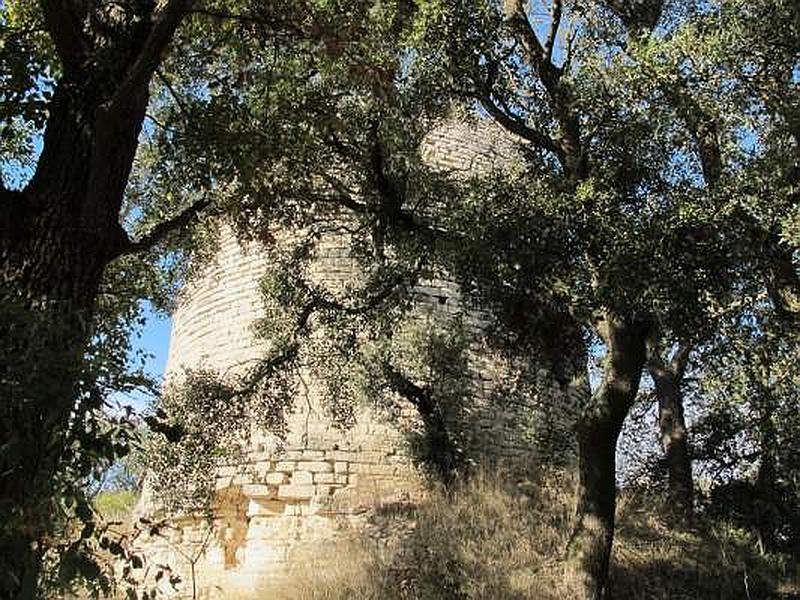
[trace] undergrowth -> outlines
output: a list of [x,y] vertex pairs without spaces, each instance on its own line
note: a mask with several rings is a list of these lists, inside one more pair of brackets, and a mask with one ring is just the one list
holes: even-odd
[[[564,580],[561,559],[570,531],[573,481],[553,472],[534,481],[510,482],[502,477],[482,474],[448,492],[439,488],[409,512],[376,509],[373,526],[386,532],[389,542],[376,542],[373,536],[354,536],[336,549],[334,562],[305,563],[296,569],[283,597],[299,600],[557,600],[569,599],[570,582]],[[700,520],[695,531],[673,531],[658,512],[659,500],[653,496],[622,493],[618,505],[618,518],[608,598],[622,600],[800,599],[796,564],[788,557],[761,553],[753,535],[723,523]]]

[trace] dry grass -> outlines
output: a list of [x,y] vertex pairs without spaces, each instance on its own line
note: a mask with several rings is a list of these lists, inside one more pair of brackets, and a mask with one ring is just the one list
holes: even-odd
[[[551,474],[536,481],[510,484],[500,477],[481,475],[448,494],[438,489],[409,514],[383,510],[375,514],[374,528],[383,530],[390,542],[377,544],[372,536],[352,537],[337,549],[335,561],[324,564],[307,564],[296,570],[284,597],[300,600],[425,600],[429,599],[562,600],[570,598],[560,560],[570,529],[572,482],[562,475]],[[797,573],[790,572],[785,559],[759,553],[753,539],[743,532],[710,523],[700,532],[673,532],[652,508],[658,504],[653,498],[624,496],[619,503],[618,526],[610,585],[610,597],[619,600],[673,600],[798,598]]]

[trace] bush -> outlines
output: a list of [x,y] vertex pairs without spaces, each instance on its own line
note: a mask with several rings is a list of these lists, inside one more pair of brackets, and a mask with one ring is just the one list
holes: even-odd
[[138,495],[135,491],[129,490],[112,490],[99,492],[94,500],[94,508],[102,517],[106,522],[127,522],[138,499]]

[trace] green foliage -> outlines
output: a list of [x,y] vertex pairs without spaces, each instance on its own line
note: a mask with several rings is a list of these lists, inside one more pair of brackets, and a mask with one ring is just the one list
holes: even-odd
[[122,522],[128,519],[138,499],[138,495],[135,490],[116,490],[102,491],[98,493],[93,502],[95,510],[101,515],[105,521],[113,521]]
[[180,380],[169,381],[157,404],[155,414],[146,419],[151,431],[146,440],[145,456],[150,475],[150,483],[157,496],[160,506],[173,513],[201,513],[211,510],[218,477],[217,468],[226,465],[242,464],[250,447],[250,437],[255,430],[266,431],[280,437],[285,429],[284,411],[290,410],[296,393],[296,385],[287,374],[282,372],[270,378],[258,370],[255,377],[252,372],[223,379],[219,374],[204,370],[186,371]]
[[[798,146],[798,10],[792,0],[670,3],[564,2],[563,22],[545,39],[552,15],[521,37],[512,2],[425,0],[417,3],[322,0],[306,3],[207,0],[185,23],[153,86],[148,123],[121,221],[131,234],[147,232],[200,199],[208,204],[206,219],[181,239],[167,239],[142,259],[121,259],[109,267],[91,324],[50,311],[30,312],[12,292],[2,299],[3,435],[0,475],[41,451],[54,466],[32,488],[45,499],[35,517],[36,539],[69,536],[69,521],[93,522],[81,485],[128,451],[134,437],[127,415],[109,417],[101,408],[111,392],[150,385],[128,362],[130,326],[141,325],[142,298],[166,308],[175,284],[213,252],[218,217],[224,216],[240,237],[272,244],[277,226],[309,231],[310,239],[345,230],[367,278],[335,295],[305,278],[314,243],[301,249],[263,286],[272,303],[261,328],[274,347],[260,365],[230,382],[207,372],[187,373],[186,386],[170,388],[151,423],[161,489],[188,492],[183,509],[197,510],[214,485],[213,470],[225,460],[236,460],[251,420],[277,431],[295,390],[277,367],[309,366],[328,382],[328,402],[343,424],[352,418],[345,401],[397,392],[397,377],[428,399],[441,420],[470,391],[463,375],[465,339],[458,319],[426,326],[428,316],[410,313],[415,282],[444,274],[459,282],[465,301],[489,310],[496,342],[544,363],[558,382],[565,384],[610,315],[650,324],[666,337],[721,346],[745,338],[708,371],[709,423],[707,449],[739,451],[733,439],[758,452],[758,470],[771,463],[781,475],[769,484],[796,498],[796,420],[793,415],[796,345],[771,325],[796,280]],[[0,7],[0,168],[4,184],[29,167],[48,110],[50,86],[62,69],[42,28],[41,5],[14,0]],[[466,177],[430,168],[422,158],[425,137],[454,107],[478,123],[487,116],[521,137],[512,164]],[[80,26],[96,46],[97,89],[107,87],[119,73],[110,68],[135,38],[153,3],[131,2],[93,11]],[[51,545],[63,560],[62,578],[100,578],[81,541]],[[3,540],[26,527],[11,501],[3,497]],[[741,295],[768,297],[758,326],[746,324],[750,304],[735,301]],[[67,422],[42,449],[31,432],[64,415]],[[79,328],[91,342],[85,353],[66,343]],[[30,405],[53,407],[53,413],[27,414]],[[530,51],[531,35],[552,46]],[[443,577],[457,585],[458,565]],[[301,351],[304,335],[316,342]],[[733,314],[732,333],[723,326]]]
[[707,404],[695,429],[698,440],[697,457],[714,483],[710,493],[709,510],[757,533],[761,544],[767,547],[796,552],[800,542],[800,511],[800,475],[797,468],[800,460],[800,448],[797,443],[800,423],[797,412],[799,375],[796,367],[798,349],[796,332],[786,330],[780,323],[757,312],[709,349],[701,389]]
[[[40,574],[41,579],[21,582],[25,590],[74,589],[80,579],[108,592],[111,585],[110,573],[98,565],[96,553],[100,530],[89,496],[93,482],[100,480],[108,468],[127,454],[138,441],[131,409],[113,411],[108,399],[111,390],[132,390],[150,382],[139,370],[129,370],[127,352],[131,323],[123,313],[103,321],[84,356],[76,358],[74,346],[66,343],[76,325],[68,312],[32,311],[9,294],[0,303],[4,334],[1,348],[3,409],[0,418],[4,442],[0,455],[3,472],[10,482],[17,469],[27,469],[33,460],[39,461],[40,470],[26,479],[25,488],[9,487],[0,507],[3,519],[0,534],[4,547],[36,542],[36,552],[47,568]],[[68,411],[68,428],[52,430],[42,446],[41,427],[59,415],[59,411]],[[24,512],[19,497],[22,493],[40,498],[35,512]],[[16,586],[13,568],[4,561],[0,562],[3,585]],[[65,397],[64,381],[77,381],[78,385]],[[49,412],[42,414],[36,407],[49,406]],[[20,531],[32,532],[29,537],[21,536]],[[31,335],[40,345],[29,344]],[[114,312],[107,306],[109,318]]]
[[34,139],[43,129],[47,113],[47,106],[52,94],[53,79],[59,70],[49,37],[45,33],[40,13],[33,4],[22,1],[10,0],[0,5],[0,87],[3,91],[0,101],[0,184],[18,187],[24,182],[25,176],[20,177],[17,170],[32,170],[34,151]]

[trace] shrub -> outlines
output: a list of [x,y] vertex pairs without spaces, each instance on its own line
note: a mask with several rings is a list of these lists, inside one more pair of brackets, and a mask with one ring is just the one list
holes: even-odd
[[94,508],[102,517],[106,522],[127,522],[138,499],[138,493],[132,490],[110,490],[98,493],[94,500]]

